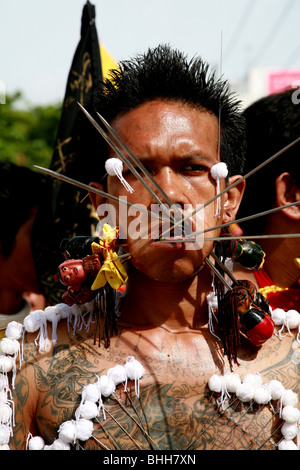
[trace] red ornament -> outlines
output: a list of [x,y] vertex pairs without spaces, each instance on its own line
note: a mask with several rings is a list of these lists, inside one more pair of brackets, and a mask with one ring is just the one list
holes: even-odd
[[253,305],[249,310],[244,313],[240,315],[241,322],[245,330],[245,334],[254,345],[258,347],[262,346],[267,340],[271,338],[274,332],[275,325],[269,314],[264,311],[258,307]]

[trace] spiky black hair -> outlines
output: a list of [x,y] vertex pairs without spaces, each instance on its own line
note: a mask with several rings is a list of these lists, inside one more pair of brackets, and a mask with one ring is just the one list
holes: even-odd
[[[118,69],[111,71],[110,78],[96,88],[93,100],[88,110],[96,117],[97,111],[110,122],[119,114],[135,108],[145,102],[160,98],[172,101],[179,101],[205,110],[213,114],[217,117],[221,116],[220,135],[220,152],[222,161],[226,162],[229,171],[229,175],[242,173],[244,164],[245,144],[245,127],[240,102],[230,90],[228,82],[216,78],[214,72],[210,70],[209,65],[198,56],[190,60],[181,52],[166,45],[160,45],[154,49],[150,49],[144,54],[137,55],[134,59],[121,62]],[[97,139],[95,130],[87,130],[86,124],[84,128],[89,140],[83,139],[86,156],[89,151],[89,155],[93,162],[93,167],[98,169],[97,160],[104,172],[104,163],[107,157],[107,152],[101,138]]]

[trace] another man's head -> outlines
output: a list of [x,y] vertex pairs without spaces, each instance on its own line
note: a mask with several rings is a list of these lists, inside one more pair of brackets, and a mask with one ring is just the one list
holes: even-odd
[[[216,194],[216,185],[210,174],[210,168],[221,160],[227,164],[232,183],[242,171],[244,159],[244,122],[240,112],[239,103],[231,94],[227,83],[216,79],[207,66],[201,59],[188,60],[183,54],[166,46],[161,46],[122,64],[119,69],[113,73],[111,81],[106,81],[105,86],[101,88],[90,110],[94,115],[98,111],[110,122],[133,152],[143,163],[172,201],[180,207],[205,203]],[[211,249],[212,243],[206,244],[203,249],[189,252],[179,245],[161,245],[153,240],[135,240],[128,236],[127,241],[135,266],[153,279],[174,281],[187,279],[197,272]],[[125,169],[124,175],[134,189],[133,195],[127,192],[116,177],[108,177],[104,188],[110,193],[117,196],[126,196],[129,202],[142,204],[150,210],[154,201],[151,195],[133,175]],[[99,181],[104,172],[104,164],[107,158],[114,156],[94,130],[90,129],[88,136],[91,145],[85,149],[92,164],[87,163],[93,175],[90,180]],[[218,223],[233,220],[244,188],[242,183],[222,198],[223,211]],[[204,217],[204,229],[216,226],[215,203],[206,207]],[[96,207],[103,203],[103,199],[91,196]],[[211,237],[220,233],[215,230],[210,233]]]
[[31,233],[38,208],[44,196],[44,180],[42,176],[27,168],[22,167],[6,162],[0,162],[0,211],[1,215],[0,236],[0,244],[1,282],[10,282],[18,289],[25,291],[39,292],[39,284],[37,280],[31,245]]
[[[245,167],[245,173],[250,171],[300,137],[300,105],[293,102],[294,90],[289,90],[265,97],[254,103],[245,110],[244,114],[247,126],[247,153]],[[251,215],[294,202],[300,199],[300,175],[298,171],[300,155],[300,143],[298,143],[272,162],[248,178],[243,200],[238,214],[238,218]],[[273,216],[266,216],[253,219],[241,224],[245,233],[250,235],[261,234],[271,231],[270,222],[274,231]],[[275,216],[285,221],[294,224],[300,221],[300,210],[298,205],[284,210]]]
[[[270,163],[248,178],[242,203],[237,218],[242,218],[288,205],[290,206],[262,217],[258,217],[240,224],[246,235],[275,235],[287,234],[291,235],[299,233],[300,227],[300,206],[292,205],[300,199],[300,177],[299,172],[300,144],[299,142]],[[248,146],[245,171],[250,171],[273,155],[277,153],[300,137],[300,105],[293,100],[295,90],[290,90],[272,95],[264,98],[251,105],[245,112]],[[293,287],[298,285],[299,269],[294,261],[300,254],[299,238],[292,237],[276,238],[263,238],[258,241],[267,255],[264,265],[264,270],[276,285],[282,287]]]

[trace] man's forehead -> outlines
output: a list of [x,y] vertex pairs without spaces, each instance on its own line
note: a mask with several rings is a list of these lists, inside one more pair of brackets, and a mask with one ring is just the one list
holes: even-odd
[[173,153],[175,158],[197,158],[202,157],[215,159],[218,148],[219,135],[218,134],[219,128],[217,118],[212,114],[181,103],[166,102],[162,100],[154,100],[156,101],[144,103],[132,110],[117,117],[112,124],[120,136],[133,151],[139,153],[138,158],[147,158],[162,150],[168,149],[171,155]]

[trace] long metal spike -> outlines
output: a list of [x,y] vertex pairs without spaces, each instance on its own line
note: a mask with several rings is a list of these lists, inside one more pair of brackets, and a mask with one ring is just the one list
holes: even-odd
[[[118,444],[109,431],[104,427],[103,422],[101,424],[98,418],[96,418],[96,421],[104,432],[112,442],[114,446],[115,446],[117,450],[122,450],[122,449]],[[107,449],[110,450],[112,449]]]
[[290,207],[300,205],[300,201],[295,202],[286,205],[267,210],[260,213],[255,214],[226,223],[210,228],[197,232],[193,233],[186,238],[194,236],[193,237],[215,230],[225,228],[232,225],[237,224],[260,217],[272,214]]
[[221,418],[226,412],[238,399],[236,397],[232,403],[231,403],[219,413],[219,415],[210,422],[208,424],[205,428],[201,430],[201,431],[196,437],[184,450],[190,450],[190,449],[200,437],[204,435],[207,430],[217,422],[217,420]]
[[[216,444],[220,436],[222,436],[223,431],[232,424],[232,419],[231,421],[230,416],[228,416],[225,422],[222,427],[219,428],[214,440],[210,446],[210,450],[213,450],[213,448]],[[237,402],[233,408],[231,408],[231,412],[235,413],[237,409],[240,405],[240,403],[238,400]]]
[[137,422],[137,421],[131,414],[122,404],[115,395],[113,395],[114,399],[115,399],[122,409],[134,422],[139,428],[144,435],[149,439],[149,441],[153,443],[156,448],[156,450],[160,450],[160,449],[153,439],[151,437],[149,433],[144,429],[143,425]]
[[[254,414],[252,418],[248,424],[245,429],[243,429],[240,435],[236,440],[230,450],[234,450],[235,447],[244,434],[248,432],[247,431],[254,421],[256,417],[257,414]],[[275,415],[272,415],[270,419],[264,424],[264,428],[266,428],[269,423],[271,423],[274,418]],[[257,434],[256,435],[256,440],[258,443],[258,438],[263,431],[265,431],[265,429],[264,429]],[[263,411],[263,410],[259,410],[258,413],[264,412]],[[271,439],[271,435],[268,439],[268,440]],[[265,442],[268,442],[266,441],[261,445],[263,446]],[[250,445],[251,447],[251,444]]]
[[219,449],[221,445],[224,445],[228,439],[229,438],[230,438],[234,431],[240,424],[243,419],[244,418],[246,417],[248,413],[252,408],[253,405],[251,403],[250,406],[244,411],[240,412],[240,415],[238,420],[236,421],[232,421],[233,423],[233,425],[226,435],[224,437],[220,444],[215,448],[218,449]]
[[130,207],[133,207],[140,211],[161,219],[164,220],[169,221],[169,219],[164,219],[157,213],[148,210],[139,205],[133,204],[121,198],[117,197],[86,184],[78,181],[67,176],[56,172],[52,170],[36,165],[33,166],[51,176],[80,188],[89,192],[91,192],[120,203],[122,203]]
[[[204,238],[203,241],[214,241],[237,240],[242,240],[269,239],[292,238],[298,238],[300,237],[300,233],[296,233],[294,234],[288,233],[290,234],[279,234],[261,235],[243,236],[245,235],[235,236],[228,236],[218,237]],[[171,243],[195,243],[196,240],[189,238],[176,238],[172,239],[164,239],[160,240],[160,242]]]
[[212,250],[211,250],[210,254],[225,273],[229,276],[233,283],[237,284],[237,281],[230,270],[225,266]]
[[118,156],[134,175],[143,185],[149,192],[156,201],[162,208],[172,221],[174,221],[173,215],[158,197],[156,193],[149,186],[142,177],[136,170],[128,159],[123,154],[120,150],[109,137],[106,133],[95,120],[85,108],[79,103],[78,104],[86,116],[93,125]]
[[[300,142],[300,137],[296,139],[278,152],[273,155],[268,159],[243,176],[210,199],[204,203],[199,207],[186,216],[181,220],[177,222],[171,229],[175,228],[177,225],[181,224],[187,219],[188,219],[194,215],[199,211],[204,209],[205,207],[213,202],[227,192],[232,189],[245,180],[270,163],[299,142]],[[160,235],[160,239],[167,233],[169,233],[169,229]]]
[[[116,140],[122,147],[137,166],[159,192],[161,195],[170,206],[172,206],[175,204],[173,202],[156,181],[141,162],[134,154],[127,145],[121,138],[115,130],[105,119],[101,114],[97,112],[99,118],[109,131]],[[182,214],[179,210],[178,212],[182,217]],[[175,206],[175,210],[177,210],[176,205]]]
[[218,270],[211,262],[207,257],[205,260],[205,261],[208,266],[213,270],[215,274],[228,289],[228,290],[232,290],[232,287],[222,275]]
[[[137,442],[126,430],[118,421],[109,411],[105,409],[105,413],[107,413],[120,428],[134,443],[137,446],[139,450],[143,450]],[[97,417],[96,420],[97,422]]]

